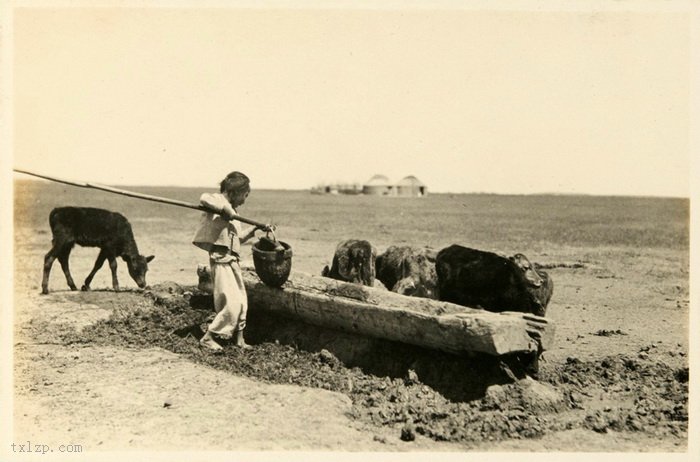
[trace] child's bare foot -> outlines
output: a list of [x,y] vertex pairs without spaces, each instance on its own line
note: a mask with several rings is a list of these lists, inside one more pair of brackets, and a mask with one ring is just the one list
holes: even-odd
[[223,352],[223,348],[213,339],[209,333],[206,333],[200,340],[200,346],[208,350],[213,353],[218,353]]
[[245,342],[243,335],[243,331],[238,331],[236,335],[235,347],[240,348],[245,350],[249,349],[253,348]]

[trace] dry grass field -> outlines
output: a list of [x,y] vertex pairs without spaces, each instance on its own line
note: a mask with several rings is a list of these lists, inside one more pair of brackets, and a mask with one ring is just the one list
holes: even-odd
[[[647,387],[655,386],[654,370],[671,388],[658,391],[672,411],[644,410],[636,389],[613,381],[577,398],[586,422],[516,439],[497,437],[492,441],[440,438],[427,431],[409,446],[376,419],[343,420],[337,416],[347,413],[347,397],[327,392],[312,405],[300,405],[299,386],[265,393],[273,402],[234,411],[244,416],[270,412],[269,405],[287,400],[290,419],[242,427],[235,439],[225,442],[205,423],[174,412],[167,418],[150,414],[139,400],[140,412],[110,407],[107,399],[125,400],[116,388],[109,394],[99,387],[126,385],[149,373],[143,396],[185,393],[167,380],[171,379],[188,389],[210,390],[202,374],[217,373],[217,380],[243,380],[185,356],[122,341],[92,343],[89,334],[80,342],[64,343],[47,326],[78,331],[112,315],[117,297],[134,295],[98,291],[112,287],[107,264],[92,282],[93,294],[69,293],[58,262],[53,267],[49,296],[39,296],[43,256],[50,247],[49,213],[53,207],[68,205],[100,207],[123,213],[130,220],[141,254],[156,256],[147,275],[149,285],[171,281],[187,285],[196,285],[195,267],[207,257],[190,243],[199,215],[197,211],[52,183],[17,180],[15,184],[15,314],[16,428],[37,438],[52,429],[52,441],[77,437],[93,450],[121,448],[138,449],[187,448],[232,449],[433,450],[684,451],[687,444],[687,372],[689,292],[689,203],[687,199],[577,196],[508,196],[485,194],[436,194],[421,198],[313,195],[300,191],[254,191],[239,213],[254,220],[278,224],[278,237],[294,249],[293,270],[316,274],[331,260],[336,243],[343,238],[369,239],[380,251],[395,243],[439,249],[453,243],[510,254],[521,252],[547,268],[554,281],[554,295],[546,316],[557,325],[555,348],[544,353],[544,377],[585,376],[586,368],[569,371],[567,367],[605,363],[611,356],[624,357],[624,364],[649,376]],[[91,269],[98,250],[76,247],[71,258],[71,270],[78,286]],[[196,203],[202,191],[188,188],[135,187],[127,189]],[[324,422],[334,436],[299,431],[299,415],[307,415],[304,421]],[[631,409],[640,417],[615,425],[609,414]],[[119,278],[123,288],[136,288],[120,260]],[[109,364],[110,374],[101,368],[92,374],[89,364]],[[244,387],[264,386],[251,374]],[[197,368],[195,379],[181,376],[186,368]],[[144,364],[142,353],[156,355]],[[70,363],[73,356],[80,357],[81,366]],[[134,370],[134,363],[145,369],[142,375]],[[91,419],[100,425],[81,423],[81,419]],[[246,400],[239,392],[232,400]],[[287,415],[282,410],[267,417]]]

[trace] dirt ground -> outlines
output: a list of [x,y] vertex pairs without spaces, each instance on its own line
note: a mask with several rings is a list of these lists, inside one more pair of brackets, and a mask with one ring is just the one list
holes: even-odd
[[[388,429],[371,428],[350,418],[351,402],[346,395],[321,389],[265,383],[198,364],[161,348],[114,347],[67,341],[62,334],[89,331],[96,322],[108,320],[115,310],[134,309],[133,298],[114,301],[118,294],[97,291],[98,303],[85,303],[86,294],[59,292],[46,296],[31,294],[20,302],[30,310],[17,311],[15,342],[15,434],[25,439],[57,447],[61,444],[81,444],[86,450],[236,450],[333,450],[354,451],[459,450],[457,445],[441,444],[424,437],[408,446],[397,438],[392,438]],[[107,299],[112,299],[105,308],[99,305]],[[144,297],[142,307],[151,305]]]
[[[131,289],[117,294],[109,290],[109,272],[105,266],[94,281],[92,293],[68,292],[57,263],[51,276],[52,294],[40,296],[40,264],[51,236],[31,226],[18,226],[15,231],[14,438],[57,446],[61,444],[81,444],[85,451],[141,450],[329,451],[562,451],[609,452],[686,451],[688,434],[688,321],[689,299],[687,250],[603,246],[585,249],[553,245],[536,255],[555,280],[555,295],[547,315],[557,326],[555,347],[544,354],[538,388],[529,381],[492,388],[484,398],[471,403],[453,403],[418,381],[371,376],[316,353],[302,352],[285,345],[259,344],[246,354],[227,347],[224,357],[213,358],[200,352],[194,339],[171,336],[180,305],[154,304],[153,298]],[[310,239],[308,229],[287,231],[295,251],[294,270],[314,273],[327,263],[336,238]],[[160,249],[171,249],[171,257],[148,282],[155,285],[168,281],[194,286],[197,257],[175,253],[182,243],[160,242]],[[96,252],[78,248],[71,262],[77,281],[89,270]],[[539,398],[553,389],[557,396],[548,404],[538,407],[537,399],[525,399],[529,389],[538,391]],[[133,285],[120,262],[120,278],[126,288]]]
[[[345,393],[328,391],[323,388],[269,383],[269,376],[256,380],[198,363],[187,356],[127,339],[100,339],[103,329],[97,334],[89,332],[98,323],[114,319],[114,313],[151,311],[151,301],[140,295],[118,294],[103,291],[90,294],[58,292],[48,296],[30,295],[26,301],[33,308],[19,315],[15,347],[16,399],[15,432],[30,441],[39,441],[54,448],[66,443],[79,444],[89,450],[237,450],[428,451],[558,450],[589,451],[683,451],[687,432],[683,420],[672,422],[658,416],[666,411],[658,408],[642,417],[635,412],[620,417],[620,395],[625,395],[632,410],[638,387],[619,394],[608,388],[589,387],[566,397],[580,409],[598,410],[555,423],[526,418],[524,412],[515,411],[523,426],[503,430],[494,419],[492,428],[477,426],[478,432],[456,442],[438,432],[413,432],[414,441],[401,440],[402,420],[389,415],[405,412],[402,407],[393,407],[387,402],[359,407],[371,414],[359,415],[351,400]],[[683,395],[683,382],[675,379],[676,368],[654,369],[650,361],[634,363],[647,368],[641,373],[672,384],[675,399]],[[545,377],[558,377],[559,384],[591,381],[594,376],[577,367],[559,369]],[[495,415],[482,401],[478,419],[488,421],[508,412],[509,400],[500,397],[495,400],[501,408]],[[443,400],[429,402],[429,413],[461,413]],[[388,380],[388,388],[404,394],[409,387]],[[372,408],[384,409],[388,415],[371,416]],[[569,424],[577,419],[588,420],[583,426]],[[375,398],[373,383],[367,396]],[[281,367],[273,373],[284,375]],[[274,352],[261,360],[271,360]],[[619,380],[628,385],[635,380]],[[189,347],[196,349],[193,339]]]

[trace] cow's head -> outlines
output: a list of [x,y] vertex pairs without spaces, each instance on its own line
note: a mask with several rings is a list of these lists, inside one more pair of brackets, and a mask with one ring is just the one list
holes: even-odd
[[391,290],[398,293],[409,296],[437,299],[437,277],[435,269],[435,260],[434,256],[427,253],[420,253],[404,258],[401,262],[400,270],[401,278]]
[[546,307],[542,305],[542,304],[539,300],[535,300],[532,306],[532,313],[535,315],[539,316],[544,317],[546,313]]
[[412,278],[405,278],[398,281],[392,290],[392,291],[402,295],[427,298],[433,299],[437,299],[437,289],[434,283],[428,283]]
[[522,270],[524,276],[529,285],[536,287],[540,287],[544,281],[535,270],[530,262],[526,256],[520,253],[518,253],[508,258],[514,262],[519,269]]
[[138,287],[143,289],[147,286],[146,279],[146,274],[148,270],[148,263],[154,259],[153,255],[146,257],[142,255],[129,256],[125,255],[123,258],[127,264],[128,271],[133,280],[137,283]]
[[344,280],[349,282],[373,286],[376,273],[375,263],[376,257],[376,250],[366,241],[355,241],[342,251],[338,257],[338,270],[339,274]]

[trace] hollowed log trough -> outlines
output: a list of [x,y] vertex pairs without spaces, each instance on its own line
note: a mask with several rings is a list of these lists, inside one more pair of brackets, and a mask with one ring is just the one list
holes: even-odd
[[[244,268],[243,273],[249,304],[246,337],[249,343],[277,342],[307,351],[332,354],[348,367],[360,367],[364,372],[376,375],[415,380],[431,386],[453,401],[465,401],[482,397],[490,385],[509,383],[529,375],[537,377],[540,354],[553,343],[554,325],[545,318],[516,312],[494,313],[433,300],[403,296],[386,290],[346,283],[327,278],[295,272],[281,288],[269,287],[262,283],[252,268]],[[203,266],[197,271],[200,276],[199,295],[193,295],[189,304],[212,310],[211,283],[208,268]]]
[[[518,353],[539,353],[549,348],[554,338],[554,325],[546,318],[518,312],[495,313],[434,300],[405,296],[381,289],[343,282],[323,277],[294,272],[282,288],[271,288],[262,283],[251,268],[244,268],[243,273],[249,301],[249,311],[270,312],[317,326],[359,335],[388,340],[455,354],[480,353],[496,356]],[[207,283],[200,278],[200,289],[208,290]]]

